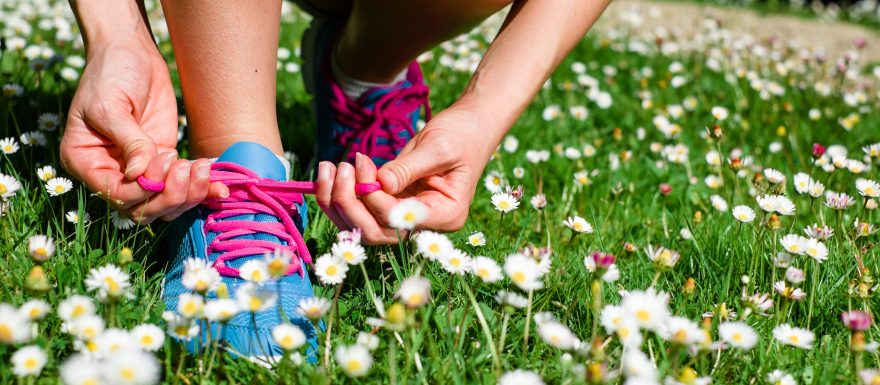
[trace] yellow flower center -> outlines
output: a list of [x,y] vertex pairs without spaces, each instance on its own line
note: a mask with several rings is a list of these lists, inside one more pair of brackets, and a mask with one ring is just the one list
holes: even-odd
[[407,222],[414,222],[416,219],[416,214],[411,211],[409,211],[404,214],[403,219]]
[[742,342],[743,338],[742,334],[737,332],[738,333],[732,334],[734,335],[730,338],[734,341],[740,343],[738,342]]
[[574,230],[579,232],[583,231],[583,226],[581,223],[577,222],[573,224],[572,227]]
[[481,278],[485,279],[489,277],[489,273],[488,269],[484,268],[479,268],[477,272],[477,275]]
[[619,337],[624,338],[630,337],[629,336],[631,332],[629,328],[620,328],[619,330],[618,328],[618,333]]
[[185,325],[179,325],[175,327],[175,334],[179,335],[180,336],[186,336],[188,333],[188,327]]
[[4,194],[8,191],[7,187],[3,184],[0,184],[0,194]]
[[792,335],[788,337],[789,341],[794,344],[798,344],[800,340],[798,336],[796,335]]
[[28,313],[30,318],[34,318],[39,317],[42,313],[41,309],[36,307],[30,309],[29,313]]
[[197,312],[198,308],[197,304],[193,301],[189,301],[187,302],[186,302],[183,309],[186,314],[193,314]]
[[351,251],[345,251],[343,254],[344,259],[348,262],[352,262],[354,260],[355,256]]
[[636,318],[640,321],[645,322],[649,320],[650,320],[651,316],[649,312],[645,310],[640,310],[636,312]]
[[434,254],[438,253],[440,251],[440,247],[439,244],[435,243],[433,243],[428,246],[429,253],[430,252]]
[[11,342],[12,338],[12,331],[10,327],[8,325],[4,324],[0,324],[0,341],[5,342]]
[[85,385],[98,385],[99,383],[96,379],[92,378],[88,378],[90,379],[86,379],[80,384]]
[[153,337],[149,335],[145,335],[141,337],[140,341],[142,345],[147,346],[151,345],[153,342]]
[[349,372],[355,372],[360,370],[362,366],[361,362],[357,360],[353,359],[350,359],[346,364],[346,370]]
[[84,306],[80,305],[76,305],[72,311],[71,316],[72,314],[72,318],[75,318],[80,316],[84,314],[85,310]]
[[120,372],[121,377],[126,380],[130,381],[134,379],[135,377],[135,372],[132,368],[126,367],[127,368],[123,368]]
[[57,193],[61,193],[65,192],[65,188],[64,186],[59,184],[55,186],[54,191]]
[[250,310],[255,311],[260,309],[263,303],[263,301],[258,297],[255,296],[250,298],[249,302],[249,306]]
[[450,258],[450,265],[454,266],[452,267],[457,267],[461,264],[461,260],[458,258]]
[[684,343],[687,338],[687,334],[684,330],[680,330],[675,333],[673,337],[673,341],[680,343]]
[[319,309],[316,307],[311,307],[306,310],[307,315],[311,318],[317,317],[320,313],[320,309]]
[[513,281],[517,284],[521,284],[525,282],[526,280],[526,275],[522,272],[516,272],[511,277]]
[[259,282],[263,280],[263,276],[261,271],[259,270],[254,270],[251,275],[251,277],[252,281]]
[[407,304],[412,307],[416,306],[422,303],[422,302],[424,298],[421,294],[415,293],[411,294],[407,300]]
[[507,201],[502,201],[497,205],[502,209],[507,209],[510,207],[510,203]]
[[292,347],[294,343],[292,336],[288,335],[287,335],[283,337],[282,336],[280,343],[281,346],[287,349],[292,348]]
[[334,276],[337,274],[338,270],[337,266],[333,265],[326,267],[326,274],[330,276]]
[[34,358],[27,358],[24,363],[24,367],[27,369],[32,370],[37,368],[38,364],[38,360]]
[[111,277],[106,277],[104,280],[107,286],[109,294],[113,295],[117,294],[120,290],[121,289],[119,284]]

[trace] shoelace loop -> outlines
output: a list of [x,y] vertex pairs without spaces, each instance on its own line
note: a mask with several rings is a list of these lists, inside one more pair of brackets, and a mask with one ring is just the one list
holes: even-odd
[[[338,120],[342,125],[353,128],[336,136],[337,144],[348,149],[344,159],[350,159],[354,153],[358,152],[387,159],[394,158],[396,152],[403,148],[408,140],[399,136],[404,132],[409,133],[410,137],[415,135],[410,114],[423,105],[426,111],[426,120],[430,119],[431,114],[428,99],[429,88],[423,82],[418,63],[414,62],[410,65],[407,76],[410,86],[398,88],[381,95],[371,108],[364,107],[359,100],[353,100],[345,95],[342,90],[335,82],[331,82],[332,97],[329,104],[336,114]],[[378,142],[381,138],[387,139],[387,144]]]
[[[316,190],[315,182],[299,181],[278,181],[261,177],[244,166],[228,162],[216,162],[212,164],[211,182],[221,182],[229,188],[230,194],[227,198],[207,200],[201,204],[212,211],[205,220],[204,231],[218,233],[207,246],[205,252],[209,256],[216,251],[222,254],[214,261],[214,266],[221,275],[229,277],[241,277],[238,268],[232,267],[227,263],[235,259],[271,254],[280,248],[290,252],[291,258],[286,275],[297,273],[303,276],[302,262],[312,264],[311,256],[293,218],[298,214],[297,205],[304,203],[303,194],[314,194]],[[137,182],[146,190],[156,192],[164,190],[164,183],[141,176]],[[356,184],[356,195],[364,195],[381,189],[379,182]],[[258,222],[254,220],[232,219],[237,216],[263,214],[277,218],[281,222]],[[275,236],[287,245],[266,240],[252,239],[240,239],[241,236],[264,234]]]

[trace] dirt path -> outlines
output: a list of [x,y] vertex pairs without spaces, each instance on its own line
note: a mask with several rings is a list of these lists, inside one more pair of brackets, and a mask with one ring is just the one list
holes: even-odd
[[862,63],[880,61],[880,32],[860,26],[846,23],[800,18],[792,16],[774,15],[765,16],[746,9],[736,9],[688,3],[642,0],[614,0],[596,27],[605,28],[621,22],[621,16],[625,16],[635,10],[641,15],[642,25],[647,31],[661,26],[672,32],[678,32],[688,36],[699,30],[704,20],[708,17],[720,20],[723,27],[737,34],[750,34],[757,38],[777,37],[794,42],[801,48],[824,49],[830,58],[836,58],[854,48],[853,42],[857,39],[866,39],[867,45],[860,53]]

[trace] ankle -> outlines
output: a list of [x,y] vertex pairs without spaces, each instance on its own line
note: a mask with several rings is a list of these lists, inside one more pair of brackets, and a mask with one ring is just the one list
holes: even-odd
[[351,38],[344,30],[338,41],[334,44],[330,59],[335,65],[335,69],[351,78],[359,81],[383,85],[393,84],[397,81],[402,80],[405,75],[409,62],[397,63],[372,49],[361,49],[366,44],[359,44],[356,39]]

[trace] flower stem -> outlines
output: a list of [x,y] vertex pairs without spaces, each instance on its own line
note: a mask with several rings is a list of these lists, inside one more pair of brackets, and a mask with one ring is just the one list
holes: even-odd
[[325,345],[323,361],[323,365],[325,370],[329,370],[329,363],[331,348],[331,338],[333,322],[335,317],[336,307],[341,290],[342,284],[336,286],[334,295],[331,306],[330,315],[325,335]]
[[461,276],[459,276],[462,281],[461,284],[465,291],[475,311],[491,353],[494,367],[498,370],[501,368],[500,360],[495,345],[490,328],[474,295],[471,289]]
[[528,301],[526,318],[526,322],[524,328],[523,346],[522,355],[523,359],[524,359],[528,350],[528,345],[530,326],[531,316],[533,297],[533,290],[528,290]]

